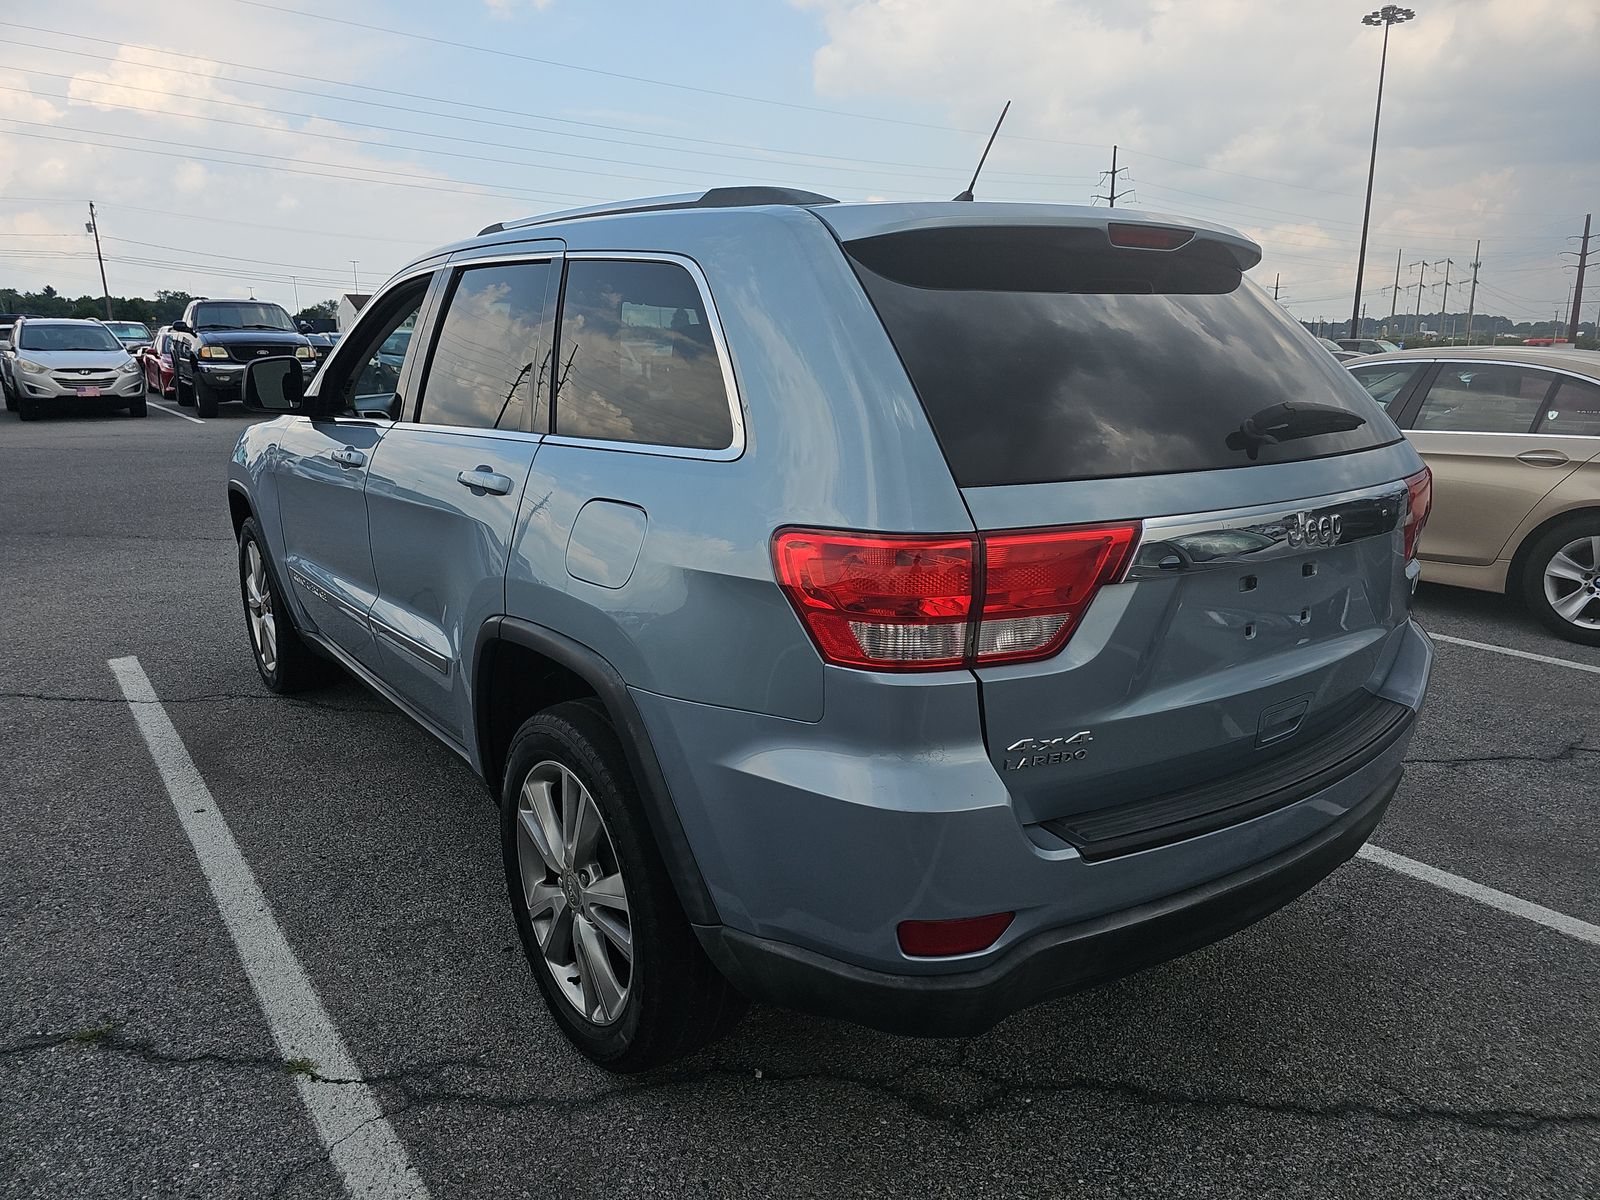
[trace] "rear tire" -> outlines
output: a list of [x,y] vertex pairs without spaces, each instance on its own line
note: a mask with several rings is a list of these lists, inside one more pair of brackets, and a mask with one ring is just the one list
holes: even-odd
[[520,727],[509,748],[501,805],[502,846],[509,896],[519,937],[550,1014],[576,1048],[603,1068],[623,1073],[645,1070],[693,1053],[730,1029],[748,1004],[714,969],[690,927],[654,841],[618,736],[596,701],[568,701],[538,713]]
[[1579,644],[1600,645],[1600,516],[1582,514],[1557,522],[1528,547],[1522,566],[1521,593],[1531,612],[1556,635]]
[[327,683],[335,674],[334,665],[317,654],[300,636],[276,579],[270,557],[253,516],[242,523],[239,534],[238,565],[246,628],[257,669],[269,690],[279,694],[292,694]]

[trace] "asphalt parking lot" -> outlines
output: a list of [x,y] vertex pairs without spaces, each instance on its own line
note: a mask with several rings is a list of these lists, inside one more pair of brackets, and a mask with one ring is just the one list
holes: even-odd
[[[0,1194],[8,1196],[346,1196],[300,1094],[324,1064],[283,1059],[109,660],[136,656],[326,1011],[413,1165],[415,1195],[456,1196],[719,1195],[1600,1196],[1600,944],[1359,858],[1295,904],[1225,942],[1114,985],[1028,1011],[972,1041],[910,1041],[772,1009],[754,1009],[732,1037],[672,1071],[624,1080],[603,1074],[568,1048],[546,1016],[516,944],[504,897],[494,810],[482,786],[450,752],[354,682],[296,701],[269,696],[253,668],[240,613],[222,466],[246,415],[234,405],[204,423],[152,409],[148,418],[0,419],[0,945]],[[1590,671],[1440,639],[1432,692],[1405,781],[1375,845],[1588,924],[1600,923],[1600,651],[1555,640],[1506,599],[1424,587],[1417,608],[1430,633],[1591,667]]]

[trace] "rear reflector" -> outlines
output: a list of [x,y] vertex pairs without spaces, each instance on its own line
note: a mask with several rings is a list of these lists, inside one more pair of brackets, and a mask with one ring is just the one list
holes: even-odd
[[1422,470],[1405,479],[1408,490],[1408,509],[1404,524],[1404,552],[1407,562],[1416,556],[1418,542],[1431,512],[1431,470],[1425,466]]
[[1049,657],[1065,644],[1100,587],[1121,578],[1139,533],[1137,523],[930,538],[852,534],[815,530],[781,530],[774,536],[773,555],[777,577],[826,662],[883,670],[924,670],[1026,661]]
[[973,953],[986,949],[993,945],[1009,926],[1015,916],[1011,911],[977,917],[948,920],[906,921],[900,923],[897,931],[900,946],[905,955],[919,957],[943,957]]
[[1166,250],[1176,249],[1186,244],[1194,238],[1194,231],[1185,229],[1135,224],[1113,223],[1108,225],[1108,236],[1112,245],[1116,247]]

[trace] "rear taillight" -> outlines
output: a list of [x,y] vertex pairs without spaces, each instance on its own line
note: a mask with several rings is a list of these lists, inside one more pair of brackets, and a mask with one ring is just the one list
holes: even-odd
[[862,535],[816,530],[781,530],[774,536],[773,555],[777,576],[826,662],[883,670],[922,670],[1035,660],[1051,656],[1065,644],[1100,587],[1121,578],[1138,537],[1137,523],[944,537]]
[[1431,470],[1425,466],[1422,470],[1406,478],[1405,482],[1408,490],[1408,507],[1404,525],[1404,552],[1407,562],[1416,557],[1418,541],[1430,516],[1432,504],[1431,487]]
[[1014,919],[1013,911],[976,917],[947,920],[921,920],[900,922],[897,928],[897,938],[903,952],[908,956],[923,957],[946,957],[979,952],[992,946],[1006,930]]

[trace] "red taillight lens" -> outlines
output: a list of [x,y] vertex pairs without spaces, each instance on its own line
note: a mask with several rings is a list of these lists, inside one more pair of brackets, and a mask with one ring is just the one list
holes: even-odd
[[934,668],[960,665],[966,653],[966,636],[972,604],[974,548],[972,538],[929,539],[910,537],[848,535],[821,531],[787,530],[775,535],[774,558],[779,580],[827,660],[846,665],[888,668]]
[[944,957],[978,952],[992,946],[1006,930],[1014,918],[1014,912],[1004,912],[977,917],[948,920],[905,921],[898,924],[897,935],[902,950],[907,956],[926,957]]
[[1188,243],[1195,236],[1193,230],[1139,224],[1111,223],[1108,227],[1108,237],[1112,245],[1117,247],[1165,250],[1176,249]]
[[1407,562],[1416,556],[1418,542],[1431,512],[1432,503],[1431,486],[1431,470],[1425,466],[1421,471],[1405,479],[1408,490],[1408,509],[1404,524],[1404,552]]
[[813,530],[783,530],[774,536],[773,555],[777,577],[827,662],[886,670],[923,670],[1031,660],[1051,656],[1063,646],[1100,587],[1121,577],[1138,536],[1138,524],[932,538],[851,534]]
[[1045,657],[1056,652],[1066,641],[1100,586],[1121,576],[1134,542],[1138,526],[1123,525],[986,535],[981,538],[984,552],[984,595],[974,656],[979,663],[996,663]]

